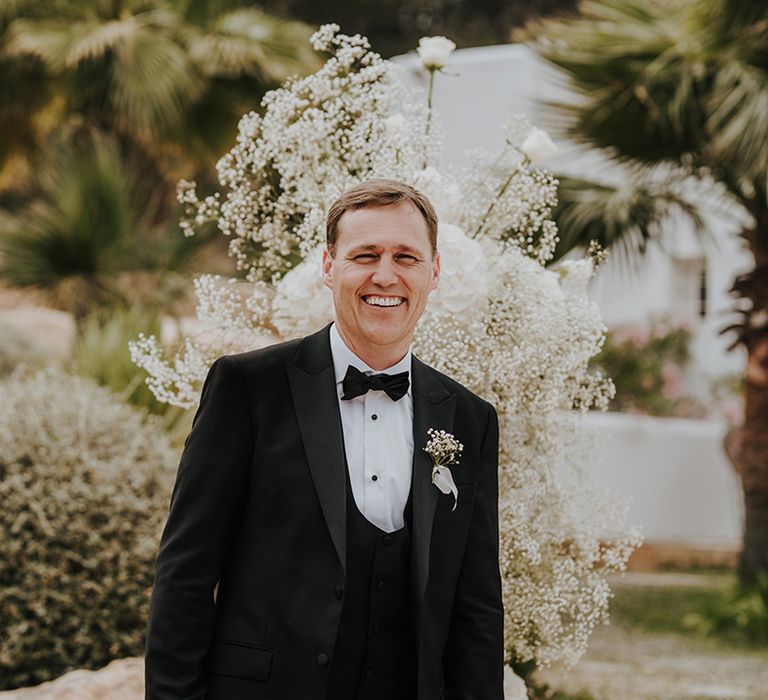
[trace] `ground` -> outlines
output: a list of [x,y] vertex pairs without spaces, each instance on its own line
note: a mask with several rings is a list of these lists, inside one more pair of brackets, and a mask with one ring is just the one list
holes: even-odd
[[685,611],[682,605],[676,610],[669,607],[678,591],[687,601],[703,595],[720,579],[709,576],[686,576],[670,574],[631,575],[615,584],[616,602],[612,623],[595,631],[587,654],[575,668],[566,672],[554,668],[538,674],[551,688],[561,691],[563,700],[686,700],[722,699],[735,700],[766,700],[768,696],[768,648],[751,648],[664,630],[665,626],[672,629]]

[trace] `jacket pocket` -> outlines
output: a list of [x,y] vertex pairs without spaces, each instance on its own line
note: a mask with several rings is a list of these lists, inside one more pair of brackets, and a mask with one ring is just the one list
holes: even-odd
[[264,647],[257,647],[235,642],[227,642],[220,640],[214,640],[207,664],[208,672],[212,674],[237,677],[252,680],[264,680],[268,679],[273,653],[271,649]]

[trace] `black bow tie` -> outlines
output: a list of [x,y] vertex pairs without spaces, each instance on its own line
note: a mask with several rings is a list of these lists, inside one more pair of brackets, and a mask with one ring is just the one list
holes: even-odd
[[342,400],[348,400],[365,394],[370,390],[380,390],[385,392],[393,401],[397,401],[407,393],[409,386],[409,372],[404,372],[392,375],[382,373],[378,374],[367,375],[351,365],[349,365],[345,376],[342,382],[343,392]]

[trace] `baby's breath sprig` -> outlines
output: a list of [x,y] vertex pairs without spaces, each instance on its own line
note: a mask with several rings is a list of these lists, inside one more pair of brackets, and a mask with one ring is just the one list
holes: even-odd
[[430,438],[423,450],[431,456],[435,466],[443,466],[453,464],[457,464],[459,460],[459,456],[463,450],[463,445],[450,433],[446,431],[429,428],[427,432]]

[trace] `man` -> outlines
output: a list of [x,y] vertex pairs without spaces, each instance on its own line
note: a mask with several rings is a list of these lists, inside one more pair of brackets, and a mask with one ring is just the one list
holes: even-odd
[[[181,461],[159,553],[145,656],[148,700],[502,700],[503,617],[498,559],[498,424],[494,407],[410,354],[414,328],[440,275],[436,216],[430,202],[413,188],[392,180],[369,180],[345,192],[329,209],[322,275],[332,292],[337,321],[313,335],[251,352],[219,358],[211,367]],[[463,444],[460,461],[450,467],[459,495],[443,494],[431,481],[432,459],[424,450],[430,428],[447,431]]]

